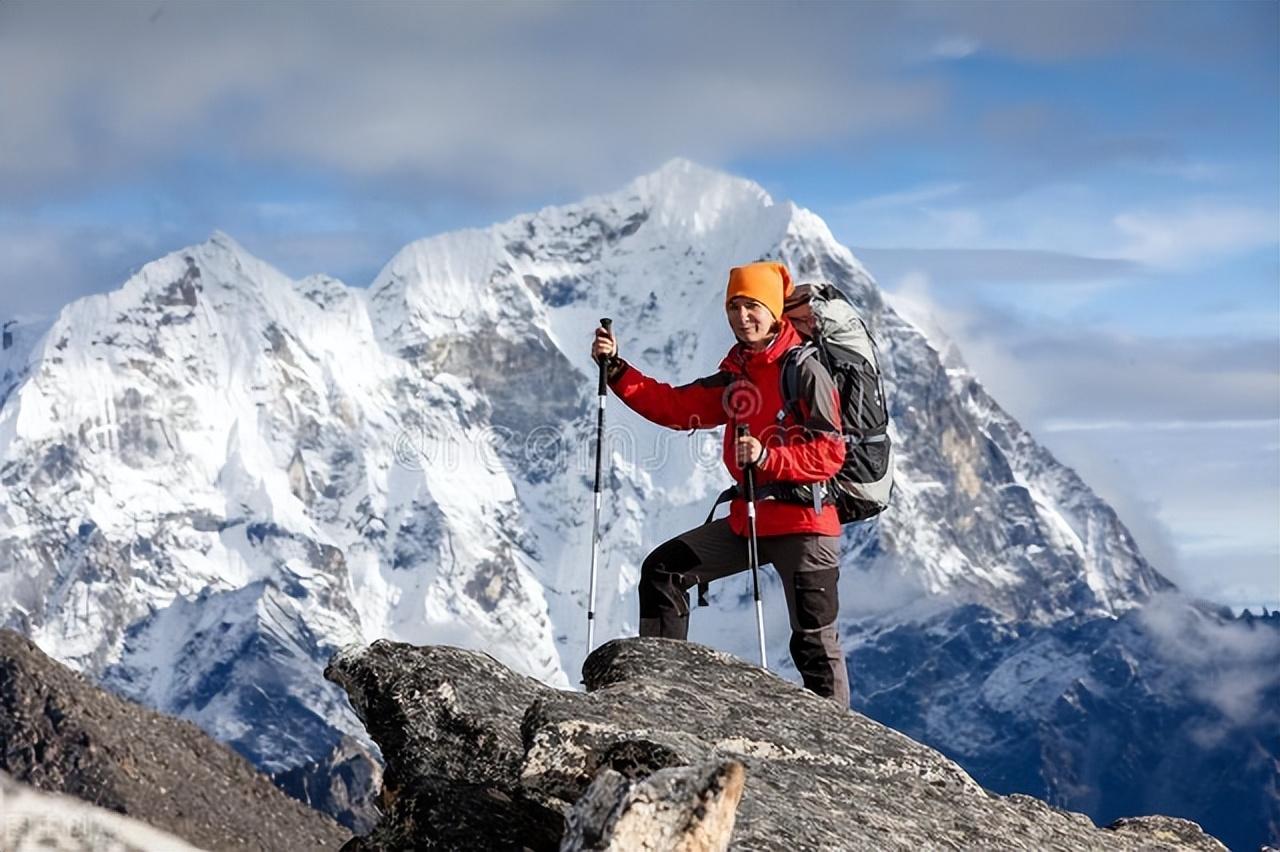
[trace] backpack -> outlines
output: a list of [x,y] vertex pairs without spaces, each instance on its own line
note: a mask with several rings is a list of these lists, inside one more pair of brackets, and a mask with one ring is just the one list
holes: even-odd
[[814,318],[813,338],[785,354],[781,372],[781,393],[785,410],[779,413],[779,421],[789,413],[798,423],[800,414],[797,403],[800,365],[810,358],[817,358],[831,375],[839,395],[846,456],[842,467],[830,481],[818,485],[817,494],[811,485],[790,485],[784,498],[818,505],[822,499],[835,505],[842,525],[871,518],[884,511],[891,497],[893,482],[893,450],[888,432],[889,414],[874,341],[862,319],[843,293],[832,284],[814,284],[810,305]]

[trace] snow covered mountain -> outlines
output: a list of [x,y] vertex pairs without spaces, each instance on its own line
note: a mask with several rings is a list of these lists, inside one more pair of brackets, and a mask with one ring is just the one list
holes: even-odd
[[[817,216],[738,178],[676,161],[612,194],[410,244],[364,290],[321,276],[292,281],[221,234],[147,265],[118,290],[71,303],[47,326],[16,323],[0,359],[0,623],[31,635],[46,651],[151,706],[192,719],[272,772],[318,757],[357,727],[342,697],[318,676],[329,653],[345,644],[383,638],[481,648],[513,667],[557,686],[574,682],[584,653],[595,390],[588,344],[598,317],[612,316],[623,355],[647,372],[675,384],[712,372],[731,342],[721,302],[728,267],[766,257],[788,263],[797,281],[832,280],[860,307],[880,345],[899,455],[895,504],[878,522],[846,529],[842,594],[851,640],[868,624],[922,622],[967,603],[1006,623],[1045,628],[1083,618],[1114,619],[1172,586],[1144,559],[1116,514],[991,399],[974,375],[944,365],[924,336],[886,305],[868,272]],[[611,402],[608,479],[604,509],[598,640],[635,632],[638,566],[650,547],[699,521],[724,483],[716,433],[665,433]],[[696,612],[691,637],[751,657],[746,578],[723,582],[710,609]],[[779,587],[766,585],[771,660],[786,661],[786,619]]]

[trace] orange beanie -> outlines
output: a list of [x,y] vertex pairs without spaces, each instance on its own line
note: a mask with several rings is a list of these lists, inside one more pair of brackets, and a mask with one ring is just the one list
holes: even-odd
[[737,267],[731,268],[726,294],[726,304],[737,296],[744,296],[755,300],[766,306],[776,319],[782,317],[785,298],[793,289],[790,275],[784,264],[773,262],[758,262]]

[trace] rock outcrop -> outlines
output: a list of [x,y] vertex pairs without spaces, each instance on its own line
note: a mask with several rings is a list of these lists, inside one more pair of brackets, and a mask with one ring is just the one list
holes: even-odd
[[621,773],[609,768],[603,769],[571,809],[562,848],[622,852],[626,850],[670,850],[674,852],[721,852],[728,847],[745,782],[745,767],[734,759],[690,767],[681,767],[659,770],[642,781],[630,781]]
[[364,744],[349,736],[344,736],[336,747],[324,758],[273,776],[272,781],[291,796],[334,818],[342,825],[358,833],[368,832],[382,816],[376,802],[382,788],[382,768],[379,761]]
[[485,654],[444,647],[419,647],[382,641],[336,654],[325,675],[343,688],[385,757],[389,814],[369,836],[352,842],[352,848],[702,849],[737,848],[760,850],[832,849],[1007,848],[1046,850],[1224,850],[1223,846],[1192,823],[1170,819],[1125,821],[1113,830],[1099,829],[1085,815],[1058,810],[1030,797],[990,795],[954,763],[913,740],[733,657],[688,642],[624,638],[597,648],[584,665],[585,694],[557,690],[515,674]]
[[67,794],[169,832],[198,847],[210,849],[337,849],[350,834],[326,816],[287,796],[239,755],[190,723],[169,717],[107,693],[44,654],[34,643],[12,631],[0,630],[0,769],[22,782],[44,791]]

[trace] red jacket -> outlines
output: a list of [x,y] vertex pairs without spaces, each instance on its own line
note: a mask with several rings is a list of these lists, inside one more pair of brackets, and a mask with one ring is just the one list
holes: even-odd
[[[725,467],[740,486],[745,478],[735,459],[736,426],[742,422],[766,447],[765,457],[756,465],[756,488],[774,482],[812,483],[828,480],[842,467],[845,451],[841,435],[839,395],[830,376],[813,357],[805,360],[800,375],[799,420],[789,415],[780,422],[777,417],[783,408],[780,385],[781,356],[802,341],[792,325],[784,319],[779,333],[765,350],[753,353],[740,344],[733,346],[715,374],[678,387],[658,382],[628,364],[611,371],[610,387],[631,409],[652,422],[675,429],[687,430],[725,426],[723,453]],[[835,507],[827,504],[816,514],[811,505],[773,499],[757,500],[757,534],[762,537],[798,533],[840,534],[840,525]],[[735,534],[748,535],[745,499],[737,498],[730,505],[729,523]]]

